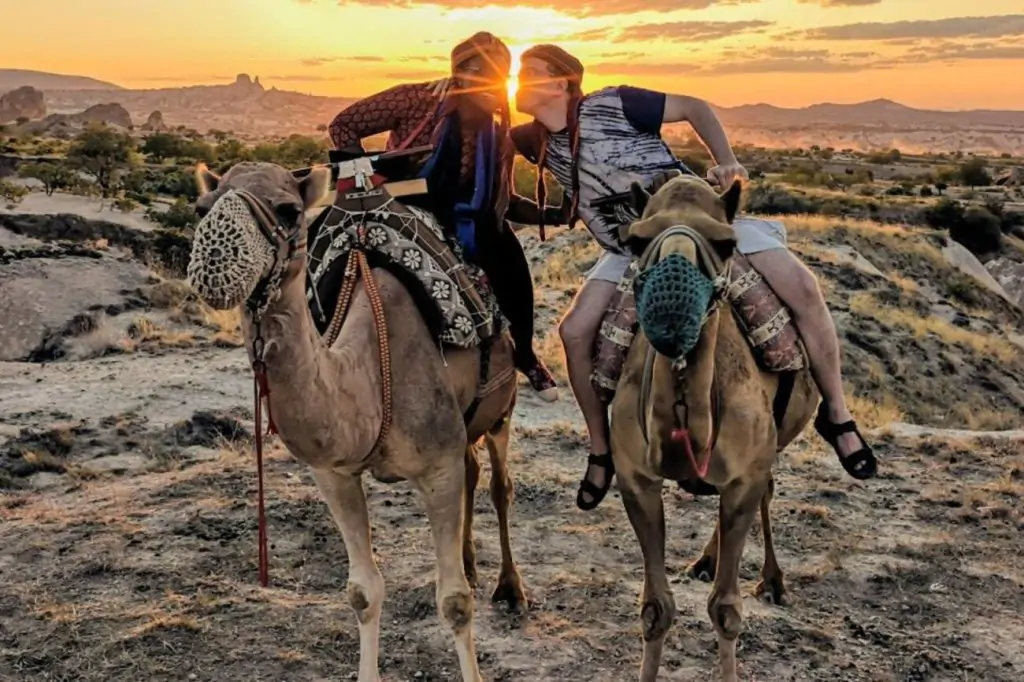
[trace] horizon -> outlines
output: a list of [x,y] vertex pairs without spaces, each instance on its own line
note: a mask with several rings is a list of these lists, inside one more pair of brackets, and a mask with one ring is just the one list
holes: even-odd
[[[403,81],[428,80],[446,75],[450,47],[476,30],[490,30],[506,40],[515,55],[536,42],[557,42],[579,56],[587,67],[585,90],[624,83],[703,98],[721,107],[763,104],[796,109],[816,104],[853,104],[885,99],[913,108],[952,111],[979,109],[1024,111],[1024,90],[1007,88],[1024,68],[1024,14],[1009,14],[1019,8],[1019,0],[989,0],[985,17],[965,14],[950,0],[904,3],[880,0],[612,0],[556,11],[552,0],[492,0],[482,7],[468,0],[403,0],[386,4],[377,0],[269,0],[255,13],[247,0],[227,0],[211,5],[189,0],[140,12],[127,0],[95,0],[87,7],[58,0],[41,0],[5,10],[11,26],[28,26],[47,16],[46,31],[19,31],[0,43],[0,62],[12,68],[90,77],[134,90],[228,84],[240,73],[259,76],[264,87],[330,97],[362,97]],[[181,17],[197,16],[196,29],[183,39]]]

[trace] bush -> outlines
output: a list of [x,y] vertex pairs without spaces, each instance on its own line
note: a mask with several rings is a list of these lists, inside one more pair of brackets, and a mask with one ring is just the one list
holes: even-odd
[[958,202],[954,200],[944,198],[932,206],[930,206],[923,211],[923,218],[925,223],[931,227],[938,229],[949,229],[963,222],[964,214],[964,207]]
[[0,180],[0,197],[8,207],[12,207],[21,202],[24,197],[28,195],[29,191],[26,187],[2,180]]
[[976,254],[985,254],[999,251],[1002,245],[1003,234],[999,218],[986,209],[981,207],[972,206],[965,210],[961,222],[949,228],[950,237]]
[[746,200],[746,210],[755,213],[760,213],[770,215],[781,215],[815,213],[819,210],[819,205],[811,199],[802,195],[790,192],[785,189],[769,183],[751,185]]
[[980,157],[973,157],[959,165],[958,171],[959,176],[961,183],[969,187],[988,186],[992,184],[992,179],[987,170],[987,163],[985,159]]
[[198,222],[198,217],[193,206],[183,198],[178,198],[167,210],[162,212],[149,207],[145,213],[146,218],[167,228],[176,229],[192,229]]

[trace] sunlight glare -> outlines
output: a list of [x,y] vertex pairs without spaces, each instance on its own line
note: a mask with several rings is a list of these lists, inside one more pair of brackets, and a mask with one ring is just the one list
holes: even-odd
[[518,75],[521,64],[521,56],[527,47],[524,46],[509,46],[512,60],[510,68],[510,75],[507,84],[507,91],[509,100],[514,102],[518,88]]

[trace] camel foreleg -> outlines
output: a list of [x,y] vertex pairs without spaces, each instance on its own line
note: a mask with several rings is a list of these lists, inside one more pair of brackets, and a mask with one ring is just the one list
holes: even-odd
[[358,682],[380,682],[378,663],[380,619],[385,590],[384,581],[372,554],[369,519],[366,498],[360,477],[342,474],[327,470],[312,469],[312,475],[330,510],[332,516],[342,535],[348,557],[349,573],[347,587],[348,601],[355,614],[358,624],[360,646]]
[[708,614],[719,638],[719,656],[722,682],[738,682],[736,647],[738,637],[742,629],[742,597],[739,587],[739,570],[746,538],[753,524],[761,501],[767,489],[767,479],[740,479],[721,490],[718,532],[718,560],[713,589],[708,601]]
[[463,532],[466,486],[465,455],[438,453],[435,458],[437,466],[429,475],[414,482],[422,495],[435,544],[437,571],[436,601],[440,617],[452,631],[461,671],[463,682],[482,682],[476,656],[473,628],[474,614],[474,597],[466,577],[463,559]]
[[466,449],[465,457],[466,475],[466,484],[463,526],[463,562],[466,578],[471,588],[477,588],[478,580],[476,565],[476,553],[473,535],[473,524],[475,501],[475,495],[480,475],[481,466],[478,458],[475,444],[469,444]]
[[675,619],[676,608],[666,572],[665,559],[666,527],[661,493],[662,481],[620,474],[618,485],[626,512],[639,542],[644,560],[644,580],[641,608],[642,634],[644,642],[641,668],[639,682],[655,682],[658,676],[665,638]]

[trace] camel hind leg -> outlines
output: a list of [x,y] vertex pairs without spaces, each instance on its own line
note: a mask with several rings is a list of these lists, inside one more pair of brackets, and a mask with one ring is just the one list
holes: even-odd
[[522,577],[514,560],[510,542],[509,513],[514,496],[514,488],[507,461],[511,424],[510,416],[506,416],[496,427],[486,434],[485,439],[490,458],[491,470],[490,492],[492,501],[498,517],[501,553],[501,567],[497,586],[492,596],[494,602],[505,602],[512,611],[523,612],[529,608],[523,585]]
[[465,457],[466,475],[466,484],[463,526],[463,562],[465,575],[471,588],[477,588],[478,580],[476,565],[476,553],[473,535],[473,524],[475,501],[475,495],[479,480],[481,468],[477,453],[475,444],[469,444],[466,449]]
[[370,536],[370,525],[366,500],[361,478],[325,470],[312,469],[312,475],[342,535],[348,558],[348,571],[347,597],[358,622],[360,648],[358,682],[380,682],[378,663],[380,619],[385,590],[383,578],[373,558]]
[[640,544],[644,562],[644,579],[641,610],[643,653],[639,682],[655,682],[658,676],[665,638],[675,619],[676,607],[667,576],[665,561],[666,526],[661,492],[662,481],[623,475],[619,478],[619,487],[626,512]]
[[759,597],[767,597],[769,601],[777,605],[788,605],[790,600],[784,584],[783,573],[777,561],[774,548],[770,514],[770,505],[773,498],[775,487],[775,480],[771,477],[766,491],[760,502],[760,512],[762,532],[764,543],[764,563],[762,569],[762,578],[755,589],[755,594]]
[[719,656],[722,682],[738,682],[736,648],[737,640],[742,628],[742,597],[739,587],[739,570],[746,538],[753,524],[761,502],[768,488],[768,479],[738,480],[721,491],[718,532],[718,561],[713,589],[708,601],[708,615],[719,637]]

